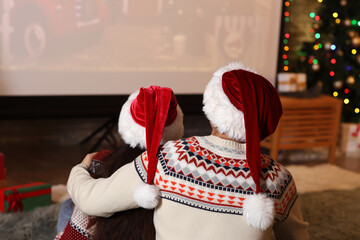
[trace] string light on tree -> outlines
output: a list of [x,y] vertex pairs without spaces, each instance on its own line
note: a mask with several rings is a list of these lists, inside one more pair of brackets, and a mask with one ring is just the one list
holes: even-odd
[[346,79],[347,84],[352,85],[355,83],[355,77],[351,75],[347,77],[349,78]]
[[[282,49],[283,49],[282,55],[281,57],[283,61],[282,62],[282,69],[279,71],[285,71],[285,72],[289,71],[290,67],[289,66],[289,61],[288,56],[290,49],[289,44],[290,34],[287,32],[284,33],[284,38],[282,41],[283,45]],[[289,12],[290,1],[292,1],[292,0],[288,1],[286,1],[284,2],[285,8],[284,6],[283,21],[284,21],[283,25],[284,25],[290,22],[290,10]],[[285,30],[285,27],[284,28]]]
[[360,123],[359,113],[360,99],[360,27],[359,1],[339,0],[317,0],[318,3],[314,9],[309,11],[309,16],[312,21],[312,26],[311,30],[313,37],[313,43],[304,45],[300,56],[307,56],[301,62],[306,67],[308,87],[314,86],[320,80],[323,86],[322,90],[324,94],[329,94],[344,101],[342,120],[345,121]]
[[314,64],[313,63],[312,68],[314,71],[318,71],[320,69],[320,65],[318,64]]
[[346,6],[347,4],[347,0],[341,0],[340,3],[341,6]]
[[358,36],[354,36],[353,38],[352,36],[351,42],[353,46],[357,48],[358,47],[360,46],[360,37]]
[[344,25],[348,27],[349,26],[351,25],[351,20],[348,18],[347,17],[344,21]]
[[333,84],[335,89],[339,89],[338,90],[343,88],[343,82],[339,80],[335,81]]
[[360,56],[359,53],[356,57],[356,61],[360,66]]

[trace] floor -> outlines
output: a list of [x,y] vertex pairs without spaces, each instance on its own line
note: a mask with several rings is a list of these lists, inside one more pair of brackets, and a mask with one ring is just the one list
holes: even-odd
[[[99,131],[95,136],[85,143],[81,144],[79,143],[109,120],[105,118],[65,118],[63,119],[37,119],[15,120],[0,120],[0,150],[5,156],[5,164],[7,176],[7,186],[12,186],[40,181],[52,184],[65,184],[72,166],[76,165],[95,145],[106,130]],[[184,117],[185,132],[184,136],[203,135],[209,135],[211,130],[209,123],[203,115],[189,115]],[[360,161],[359,157],[345,157],[338,154],[335,164],[349,170],[360,173]],[[282,153],[283,159],[279,161],[285,165],[290,164],[304,164],[312,165],[326,163],[326,159],[321,158],[314,160],[301,161],[293,162],[288,160],[285,153]],[[103,149],[114,143],[112,138],[108,136],[108,140],[101,141],[101,145],[96,149]],[[116,122],[114,122],[114,126],[111,130],[117,143],[121,143],[121,139],[117,133]],[[300,153],[303,157],[307,153]]]

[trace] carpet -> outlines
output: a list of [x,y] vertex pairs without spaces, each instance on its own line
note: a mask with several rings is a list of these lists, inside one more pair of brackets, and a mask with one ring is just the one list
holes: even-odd
[[[360,175],[344,170],[332,165],[326,164],[318,166],[307,167],[296,165],[287,167],[293,175],[296,182],[299,193],[299,202],[305,221],[310,223],[309,231],[310,239],[315,240],[343,240],[360,239]],[[30,212],[5,214],[0,214],[0,240],[23,240],[27,239],[46,240],[53,239],[56,234],[56,226],[58,213],[61,203],[56,203],[47,207],[38,208]],[[60,202],[66,197],[66,187],[60,185],[53,189],[53,200]],[[321,174],[325,171],[328,174]]]
[[360,239],[360,188],[353,190],[331,190],[320,192],[316,192],[301,194],[299,196],[299,201],[304,220],[310,223],[308,231],[311,239],[318,240],[316,239],[337,240],[356,240]]
[[31,239],[36,240],[49,240],[54,239],[56,234],[56,230],[57,218],[59,210],[61,203],[57,203],[46,207],[41,207],[29,212],[19,213],[4,214],[0,213],[0,240],[27,240]]
[[297,188],[298,193],[305,193],[321,191],[332,190],[350,190],[360,188],[360,174],[355,173],[351,171],[343,169],[335,165],[329,164],[319,164],[314,166],[300,165],[290,165],[286,167],[290,172],[294,178]]

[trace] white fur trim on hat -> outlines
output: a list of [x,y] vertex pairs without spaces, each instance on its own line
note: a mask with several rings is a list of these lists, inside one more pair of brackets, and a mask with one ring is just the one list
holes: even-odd
[[223,90],[222,83],[222,77],[224,73],[229,71],[241,69],[258,74],[255,70],[247,67],[243,64],[239,62],[233,62],[219,69],[214,73],[212,78],[206,87],[204,92],[203,99],[203,110],[205,114],[210,121],[217,129],[220,133],[225,134],[230,138],[237,141],[245,142],[246,140],[244,117],[243,112],[238,110],[230,101],[226,95]]
[[153,185],[150,185],[143,182],[140,182],[137,186],[134,193],[134,199],[139,206],[146,209],[152,209],[156,207],[159,203],[161,194],[160,190],[157,186]]
[[[146,132],[145,128],[135,122],[132,117],[130,111],[131,104],[140,92],[138,90],[130,95],[128,99],[124,104],[122,108],[120,113],[118,126],[118,130],[124,142],[128,144],[132,147],[138,146],[144,149],[146,148]],[[180,139],[183,135],[184,131],[183,120],[183,114],[178,104],[177,106],[177,116],[173,123],[168,126],[164,128],[163,136],[161,142],[163,144],[170,140],[175,140]]]
[[264,230],[268,229],[272,225],[274,221],[275,214],[274,203],[272,199],[267,197],[267,195],[263,193],[259,193],[261,194],[256,194],[248,196],[245,200],[243,206],[243,215],[246,221],[250,226]]

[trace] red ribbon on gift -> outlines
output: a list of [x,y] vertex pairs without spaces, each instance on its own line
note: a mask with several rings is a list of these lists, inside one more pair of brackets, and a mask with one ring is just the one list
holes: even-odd
[[35,191],[24,193],[18,193],[17,189],[12,189],[12,193],[9,193],[6,197],[5,195],[5,200],[8,201],[9,205],[7,212],[9,212],[13,210],[13,212],[17,212],[18,210],[23,211],[23,206],[22,199],[32,197],[48,194],[52,193],[51,192],[51,189],[46,189]]
[[23,207],[22,200],[24,197],[25,196],[21,193],[19,194],[17,190],[18,189],[13,189],[11,194],[10,192],[5,198],[6,201],[8,201],[9,205],[7,212],[13,211],[16,212],[20,209],[20,211],[23,211]]

